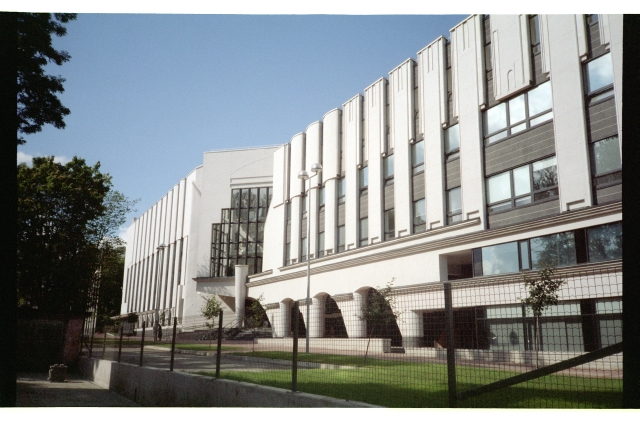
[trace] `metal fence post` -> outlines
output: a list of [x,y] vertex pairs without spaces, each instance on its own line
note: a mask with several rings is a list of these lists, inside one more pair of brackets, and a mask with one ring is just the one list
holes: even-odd
[[298,350],[298,342],[299,320],[299,307],[298,302],[294,302],[294,320],[293,349],[292,356],[293,354],[292,363],[292,392],[297,392],[297,372]]
[[90,340],[89,353],[89,357],[92,357],[92,353],[93,343],[95,331],[95,325],[92,326],[92,331]]
[[80,346],[80,350],[79,354],[82,354],[84,339],[84,335],[86,330],[85,328],[86,322],[86,318],[83,318],[82,330],[81,337]]
[[446,326],[446,337],[447,359],[448,381],[449,407],[453,408],[457,407],[456,368],[455,370],[454,325],[452,307],[452,300],[451,283],[444,283],[444,291]]
[[121,324],[120,329],[119,345],[118,352],[118,363],[120,362],[121,358],[122,343],[123,335],[123,330],[124,324]]
[[220,377],[221,350],[222,336],[223,317],[223,313],[222,309],[219,313],[219,317],[218,334],[217,340],[216,363],[216,378]]
[[173,371],[174,361],[175,344],[176,336],[177,318],[174,317],[173,332],[172,342],[171,349],[170,370],[171,371]]
[[141,344],[140,353],[140,361],[139,363],[141,367],[143,364],[143,352],[144,348],[145,336],[146,323],[147,322],[143,321],[142,332]]
[[106,336],[107,334],[105,330],[104,335],[103,343],[102,358],[104,359],[106,347]]

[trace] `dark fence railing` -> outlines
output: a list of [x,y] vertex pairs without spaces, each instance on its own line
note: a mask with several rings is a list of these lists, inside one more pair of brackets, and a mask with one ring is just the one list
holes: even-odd
[[[558,303],[547,307],[538,318],[522,300],[530,296],[522,275],[453,281],[422,286],[372,289],[346,295],[311,298],[309,320],[305,323],[306,300],[267,306],[268,327],[237,329],[237,321],[223,326],[222,316],[212,322],[197,324],[197,317],[182,319],[190,325],[181,328],[178,318],[163,329],[168,339],[152,341],[153,327],[136,329],[136,335],[113,334],[94,337],[92,356],[167,369],[202,373],[213,376],[392,407],[431,407],[622,408],[622,282],[620,266],[578,272],[557,271],[554,278],[564,281],[558,292]],[[309,331],[309,353],[304,340]]]

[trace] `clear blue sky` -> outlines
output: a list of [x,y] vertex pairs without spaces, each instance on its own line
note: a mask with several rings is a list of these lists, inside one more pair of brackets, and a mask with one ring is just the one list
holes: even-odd
[[202,162],[203,152],[217,149],[284,144],[330,110],[336,108],[407,59],[441,35],[449,38],[449,29],[469,15],[410,16],[270,15],[209,15],[79,14],[77,20],[69,23],[67,36],[54,39],[54,47],[70,52],[72,59],[61,67],[49,66],[48,72],[66,78],[65,93],[60,96],[62,103],[71,110],[64,131],[49,125],[40,133],[26,137],[27,143],[19,148],[19,157],[50,155],[68,159],[76,155],[86,159],[90,165],[100,160],[102,171],[112,175],[114,187],[132,199],[139,198],[138,212],[128,217],[127,223],[153,205],[171,188]]

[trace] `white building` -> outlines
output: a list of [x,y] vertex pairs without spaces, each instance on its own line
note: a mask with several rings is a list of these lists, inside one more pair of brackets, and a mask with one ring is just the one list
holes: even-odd
[[[310,338],[327,337],[327,312],[335,319],[337,306],[347,338],[365,337],[368,327],[356,316],[370,289],[384,286],[393,279],[401,321],[397,323],[404,347],[432,347],[440,327],[426,329],[443,308],[441,292],[429,290],[454,279],[459,288],[455,307],[475,308],[476,320],[504,319],[487,324],[493,333],[514,332],[507,319],[526,318],[513,310],[525,295],[518,272],[535,269],[541,260],[554,260],[567,277],[550,330],[561,328],[565,338],[582,338],[575,349],[591,350],[621,336],[621,182],[622,15],[473,15],[451,29],[450,39],[439,38],[368,87],[278,148],[205,154],[205,162],[132,225],[129,231],[122,313],[153,311],[156,259],[160,255],[160,309],[185,318],[198,315],[202,293],[216,293],[241,320],[245,297],[262,299],[275,338],[290,336],[292,303],[307,297],[307,253],[311,271]],[[234,200],[235,188],[268,187],[271,198],[264,226],[263,247],[247,238],[248,227],[221,221],[221,209],[230,208],[228,217],[252,213]],[[241,266],[225,257],[230,251],[260,249],[261,257]],[[310,178],[310,185],[297,177],[301,170],[309,171],[314,163],[322,164],[322,172]],[[228,172],[207,171],[225,155]],[[486,295],[488,283],[502,288],[499,295]],[[409,290],[423,294],[409,302]],[[157,253],[156,246],[163,243],[170,247]],[[476,339],[473,346],[462,347],[483,348]]]

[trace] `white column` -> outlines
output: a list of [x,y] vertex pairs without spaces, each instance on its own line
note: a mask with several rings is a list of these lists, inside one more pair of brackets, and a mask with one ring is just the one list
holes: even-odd
[[325,304],[326,296],[321,298],[313,298],[312,303],[310,307],[310,314],[309,333],[310,337],[320,338],[324,337],[325,325]]
[[237,322],[236,325],[237,328],[241,328],[243,319],[244,318],[246,293],[247,291],[246,286],[248,271],[248,265],[235,265],[235,318]]
[[290,329],[291,325],[290,321],[291,315],[291,302],[281,302],[278,312],[280,312],[276,316],[274,327],[275,327],[275,337],[290,337]]

